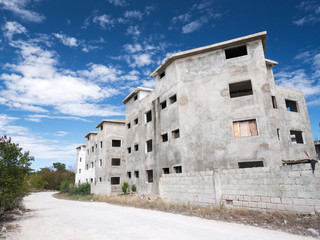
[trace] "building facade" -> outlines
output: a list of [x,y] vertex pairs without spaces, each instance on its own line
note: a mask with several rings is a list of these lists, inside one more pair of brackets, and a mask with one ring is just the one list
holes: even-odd
[[[244,168],[281,166],[283,160],[297,160],[306,158],[306,152],[315,159],[315,149],[305,99],[302,92],[281,87],[275,84],[272,68],[278,63],[265,58],[266,32],[255,34],[175,54],[169,58],[150,75],[155,78],[155,89],[137,88],[122,101],[126,106],[126,121],[122,122],[121,135],[124,142],[123,151],[124,167],[119,169],[120,183],[126,181],[137,186],[137,192],[159,194],[159,181],[162,175]],[[95,153],[95,147],[105,136],[98,133],[88,133],[86,163],[95,167],[93,181],[110,181],[115,174],[110,168],[102,168],[98,171],[96,162],[105,158]]]

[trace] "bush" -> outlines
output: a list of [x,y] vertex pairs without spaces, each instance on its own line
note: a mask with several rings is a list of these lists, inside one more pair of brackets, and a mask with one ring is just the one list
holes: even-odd
[[134,183],[131,187],[132,192],[136,192],[136,185]]
[[60,192],[63,193],[69,192],[70,188],[70,182],[66,179],[65,181],[64,179],[60,185]]
[[29,156],[29,152],[22,152],[22,148],[21,148],[16,144],[11,142],[11,138],[4,137],[0,137],[0,216],[6,211],[17,207],[22,199],[22,197],[28,194],[28,187],[26,179],[26,176],[30,173],[31,169],[30,170],[31,161],[35,158]]
[[122,186],[122,190],[124,194],[127,194],[127,192],[129,188],[129,184],[126,182],[124,182]]
[[90,195],[91,193],[91,187],[89,183],[83,183],[85,184],[81,184],[78,186],[74,185],[70,188],[69,193],[69,195]]

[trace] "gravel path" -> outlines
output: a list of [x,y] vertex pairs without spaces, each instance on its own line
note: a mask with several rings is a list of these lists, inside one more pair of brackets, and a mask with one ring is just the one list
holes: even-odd
[[70,240],[131,239],[139,240],[142,239],[164,239],[185,240],[189,239],[246,240],[294,240],[311,239],[313,238],[291,235],[286,233],[237,224],[221,222],[155,211],[116,206],[105,203],[95,202],[82,202],[63,200],[52,197],[53,192],[43,192],[39,193],[34,193],[24,199],[25,206],[32,211],[16,222],[20,226],[16,231],[9,234],[7,239],[14,240],[18,239],[29,240]]

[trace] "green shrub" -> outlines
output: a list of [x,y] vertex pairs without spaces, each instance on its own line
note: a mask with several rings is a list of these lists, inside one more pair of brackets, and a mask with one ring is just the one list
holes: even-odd
[[129,184],[126,182],[124,182],[122,186],[122,190],[124,194],[127,194],[127,192],[129,188]]
[[83,183],[85,184],[81,184],[77,186],[78,185],[74,185],[70,188],[69,192],[69,195],[89,195],[91,194],[90,190],[91,192],[91,187],[89,183]]
[[65,181],[64,179],[60,185],[60,192],[63,193],[69,192],[70,188],[70,183],[66,178]]
[[136,192],[136,185],[134,183],[131,187],[132,192]]

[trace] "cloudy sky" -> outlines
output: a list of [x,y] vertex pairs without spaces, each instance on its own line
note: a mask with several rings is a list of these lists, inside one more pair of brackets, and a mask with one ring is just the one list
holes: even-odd
[[85,142],[84,136],[90,131],[94,131],[96,124],[105,118],[124,118],[125,108],[121,101],[137,86],[154,88],[154,81],[149,76],[165,58],[173,53],[207,45],[266,30],[268,34],[267,41],[266,58],[278,61],[279,65],[274,68],[276,82],[280,85],[301,90],[305,93],[314,137],[320,139],[320,4],[319,0],[271,0],[267,1],[251,0],[240,1],[236,0],[170,0],[139,1],[129,0],[76,0],[0,0],[0,135],[9,135],[36,158],[32,168],[49,166],[58,161],[63,162],[68,166],[75,165],[76,155],[75,147]]

